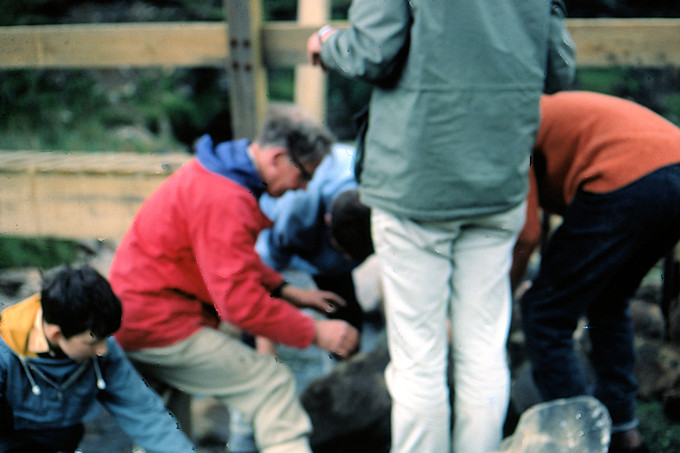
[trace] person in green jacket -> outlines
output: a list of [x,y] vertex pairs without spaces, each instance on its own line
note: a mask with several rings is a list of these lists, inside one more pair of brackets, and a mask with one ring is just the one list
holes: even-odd
[[[370,82],[373,86],[365,132],[358,146],[357,171],[361,201],[372,209],[372,236],[382,272],[390,361],[385,374],[392,401],[392,452],[486,452],[498,449],[508,402],[510,380],[504,353],[512,303],[508,275],[514,241],[524,221],[530,151],[539,125],[539,95],[569,86],[574,75],[574,46],[564,24],[565,10],[562,0],[511,0],[500,2],[408,0],[354,0],[349,8],[349,29],[336,29],[326,26],[308,38],[307,51],[310,62],[348,77]],[[451,432],[447,366],[448,352],[447,319],[451,322],[454,405],[453,436]]]

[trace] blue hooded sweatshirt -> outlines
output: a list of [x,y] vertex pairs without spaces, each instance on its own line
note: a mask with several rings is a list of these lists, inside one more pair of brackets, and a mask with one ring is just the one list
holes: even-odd
[[214,145],[211,137],[206,134],[199,138],[195,146],[196,157],[201,165],[208,170],[214,173],[224,176],[248,189],[259,199],[265,189],[261,178],[257,172],[253,163],[247,151],[250,141],[245,139],[224,142]]
[[358,188],[354,175],[354,148],[345,145],[335,144],[330,155],[325,157],[315,172],[306,189],[289,191],[279,198],[273,198],[265,194],[260,199],[260,208],[274,222],[274,226],[260,233],[256,248],[264,262],[275,269],[281,270],[287,267],[307,272],[313,275],[349,272],[360,263],[348,259],[331,245],[329,239],[329,230],[325,220],[325,215],[330,212],[332,204],[336,197],[345,191]]
[[160,397],[149,388],[137,373],[113,338],[107,339],[108,352],[104,356],[93,358],[81,363],[68,358],[45,358],[36,356],[27,350],[28,336],[40,308],[40,295],[36,294],[30,298],[4,309],[0,315],[0,451],[7,451],[22,444],[16,436],[16,430],[56,430],[81,424],[96,417],[99,403],[109,411],[122,429],[131,439],[150,453],[184,453],[194,451],[192,444],[179,428],[176,421],[165,408]]

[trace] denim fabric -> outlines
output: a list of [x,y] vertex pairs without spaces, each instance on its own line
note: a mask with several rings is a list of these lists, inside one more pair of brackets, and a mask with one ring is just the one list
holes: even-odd
[[592,362],[595,374],[595,387],[593,393],[608,408],[615,426],[635,421],[635,403],[637,384],[634,374],[634,335],[629,302],[644,276],[673,246],[680,238],[680,165],[672,165],[658,170],[620,189],[606,193],[579,192],[564,213],[562,225],[551,235],[543,254],[539,274],[521,301],[522,321],[536,384],[544,400],[570,397],[588,393],[582,371],[578,365],[572,336],[581,317],[586,316],[588,320],[587,329],[592,345]]
[[47,453],[70,452],[75,451],[84,434],[84,424],[78,424],[71,427],[33,430],[25,429],[7,432],[0,428],[0,452],[5,453],[23,453],[27,452],[36,453]]

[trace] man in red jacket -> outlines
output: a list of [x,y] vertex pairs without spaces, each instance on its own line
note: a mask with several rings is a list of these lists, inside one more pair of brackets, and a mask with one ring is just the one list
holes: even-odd
[[344,357],[356,348],[358,340],[357,330],[341,320],[314,320],[296,307],[310,307],[327,313],[345,302],[332,292],[296,288],[286,284],[281,275],[263,264],[254,248],[259,231],[272,225],[258,207],[258,198],[263,192],[279,197],[287,190],[305,187],[321,160],[329,151],[333,139],[325,129],[296,112],[286,110],[270,113],[256,141],[236,140],[215,145],[209,136],[202,136],[196,144],[196,157],[176,172],[143,204],[118,247],[110,272],[110,283],[123,303],[123,322],[115,337],[142,374],[187,393],[211,396],[239,411],[253,425],[258,449],[265,453],[310,451],[307,438],[311,425],[295,395],[293,376],[286,366],[277,362],[274,357],[261,355],[217,327],[224,320],[249,334],[266,337],[278,343],[301,348],[314,345]]
[[[524,274],[530,254],[540,240],[539,206],[546,212],[562,216],[562,223],[551,235],[541,257],[540,271],[521,301],[522,321],[536,384],[543,398],[549,400],[591,393],[607,407],[613,422],[610,452],[646,452],[637,428],[636,405],[637,383],[634,374],[634,337],[629,302],[644,276],[680,239],[680,129],[655,113],[635,103],[607,95],[585,92],[564,92],[543,97],[541,101],[541,124],[533,156],[526,225],[517,242],[511,278],[516,285]],[[587,388],[575,355],[572,336],[582,315],[587,317],[595,379],[595,389]]]

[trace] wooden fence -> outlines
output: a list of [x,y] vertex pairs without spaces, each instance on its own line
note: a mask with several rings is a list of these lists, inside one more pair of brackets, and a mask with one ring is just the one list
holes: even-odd
[[[129,23],[0,27],[0,70],[56,68],[177,67],[223,67],[229,74],[232,111],[238,111],[232,127],[236,135],[252,137],[262,116],[266,101],[266,67],[296,67],[300,73],[308,69],[305,52],[307,37],[325,23],[329,0],[300,0],[300,7],[315,8],[315,13],[298,22],[262,22],[261,0],[225,0],[225,16],[234,19],[226,22]],[[117,154],[110,155],[77,153],[40,153],[28,150],[20,152],[0,151],[0,235],[120,238],[142,200],[175,168],[189,157],[182,155],[137,156]],[[577,64],[581,67],[680,67],[680,19],[570,19],[567,25],[578,47]],[[322,116],[325,103],[324,74],[315,68],[308,77],[317,77],[316,90],[305,91],[306,97],[296,96],[296,101]],[[346,22],[334,22],[336,27],[346,27]]]

